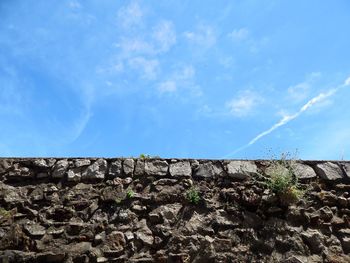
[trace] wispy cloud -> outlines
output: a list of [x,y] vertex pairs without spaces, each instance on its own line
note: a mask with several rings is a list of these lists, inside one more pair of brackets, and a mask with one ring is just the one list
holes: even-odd
[[158,47],[158,49],[157,47],[158,52],[167,52],[176,42],[176,34],[173,23],[170,21],[162,20],[164,21],[160,21],[153,29],[153,33],[152,36],[154,40]]
[[317,72],[313,72],[307,76],[306,80],[302,82],[295,85],[291,86],[287,89],[288,96],[288,100],[294,102],[299,102],[307,98],[312,88],[312,86],[315,82],[317,80],[321,77],[321,73]]
[[252,113],[255,108],[263,101],[262,97],[255,93],[250,90],[245,90],[240,94],[226,103],[226,107],[229,111],[231,115],[238,117],[241,117],[246,116]]
[[228,35],[228,37],[235,41],[241,41],[247,39],[249,36],[249,30],[246,28],[241,28],[239,29],[235,29],[231,32]]
[[208,25],[206,25],[200,24],[195,31],[187,31],[184,33],[184,37],[191,43],[204,48],[209,48],[216,44],[216,40],[217,42],[216,34],[214,28]]
[[160,94],[167,93],[175,93],[180,91],[182,92],[186,92],[193,96],[201,96],[202,92],[200,86],[196,84],[195,77],[195,68],[191,65],[183,65],[182,67],[176,70],[170,74],[170,76],[160,83],[158,84],[157,88]]
[[177,85],[175,81],[173,80],[169,80],[162,82],[158,85],[158,89],[160,92],[161,93],[172,93],[176,91],[177,89]]
[[241,46],[247,47],[250,53],[258,53],[262,47],[266,46],[269,42],[269,37],[266,36],[260,37],[255,36],[248,28],[244,27],[235,29],[234,30],[227,34],[228,40],[229,39],[235,44]]
[[344,83],[344,85],[349,86],[350,86],[350,76]]
[[136,57],[131,59],[130,58],[129,63],[130,67],[138,70],[141,71],[141,76],[146,79],[151,80],[155,80],[160,69],[159,66],[159,61],[156,59],[147,59],[143,57]]
[[119,22],[124,28],[128,28],[134,26],[141,25],[144,14],[143,10],[141,8],[137,2],[131,2],[131,3],[119,9],[118,14],[118,18]]
[[145,54],[150,55],[155,54],[155,50],[153,44],[144,40],[139,38],[129,37],[122,37],[120,41],[116,44],[115,45],[116,47],[121,49],[120,57],[128,57],[137,55],[141,54]]
[[[161,70],[162,66],[159,56],[163,55],[169,51],[176,43],[177,38],[175,28],[173,22],[165,19],[156,21],[151,29],[146,31],[136,30],[124,30],[120,35],[118,40],[114,45],[117,49],[114,54],[112,62],[107,66],[100,66],[98,72],[101,74],[107,73],[112,76],[114,74],[124,73],[127,70],[131,72],[135,71],[136,75],[144,79],[153,81],[158,79],[158,74]],[[136,2],[131,3],[131,4],[121,8],[118,13],[118,17],[126,27],[140,24],[145,22],[144,12]],[[126,14],[131,15],[135,14],[135,18],[129,19]],[[161,90],[172,90],[163,85]]]
[[323,92],[316,96],[311,99],[306,103],[294,114],[290,115],[286,115],[280,120],[268,129],[260,133],[245,145],[241,147],[235,151],[225,156],[224,158],[230,157],[231,156],[256,143],[259,140],[264,137],[268,135],[280,127],[285,125],[291,121],[297,118],[303,113],[318,103],[323,101],[337,92],[342,88],[343,88],[350,85],[350,78],[348,78],[344,83],[336,88],[333,88],[327,91],[328,92]]
[[74,9],[78,9],[81,8],[81,5],[79,1],[73,0],[75,1],[69,1],[69,3],[68,3],[70,8]]

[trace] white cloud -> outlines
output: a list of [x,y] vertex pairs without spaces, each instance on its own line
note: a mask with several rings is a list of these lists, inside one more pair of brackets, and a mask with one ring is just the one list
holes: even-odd
[[321,73],[317,72],[312,72],[312,73],[308,75],[305,81],[289,87],[287,90],[288,96],[288,100],[292,101],[293,102],[299,102],[305,99],[309,96],[312,86],[315,82],[315,81],[321,77]]
[[159,71],[159,61],[156,59],[146,59],[143,57],[136,57],[134,58],[133,58],[128,61],[131,68],[133,68],[141,71],[142,73],[142,77],[149,80],[155,80]]
[[229,68],[234,65],[234,61],[235,62],[233,57],[231,56],[224,56],[219,58],[219,62],[223,67],[228,68]]
[[242,41],[248,38],[249,36],[249,30],[246,28],[239,28],[241,29],[236,29],[234,30],[230,33],[228,35],[231,39],[238,42],[238,41]]
[[121,25],[125,28],[127,28],[141,24],[144,14],[143,10],[141,8],[137,2],[132,2],[128,5],[120,8],[118,12],[118,18]]
[[179,71],[175,72],[175,78],[179,80],[183,80],[187,81],[192,79],[193,78],[195,74],[195,70],[193,66],[191,65],[186,65]]
[[153,32],[153,38],[157,44],[158,48],[158,52],[167,52],[176,42],[176,33],[174,29],[173,23],[169,21],[161,21],[154,27]]
[[214,29],[210,26],[203,25],[199,25],[196,31],[194,32],[188,31],[184,33],[184,36],[189,42],[199,46],[201,46],[205,48],[209,48],[216,44],[216,35]]
[[234,29],[233,31],[227,34],[227,36],[233,43],[238,44],[244,44],[243,47],[248,49],[247,50],[255,55],[257,53],[270,42],[270,38],[267,36],[265,36],[258,38],[252,34],[252,32],[248,29],[243,27],[243,28]]
[[133,38],[122,38],[120,42],[115,45],[117,47],[122,49],[122,56],[125,57],[129,57],[133,55],[142,54],[153,54],[155,53],[154,48],[152,44],[141,39]]
[[262,98],[256,94],[249,90],[245,90],[245,91],[241,93],[238,97],[232,99],[226,103],[226,106],[229,110],[230,114],[237,117],[241,117],[246,116],[252,113],[253,111],[257,106],[259,104],[262,102]]
[[347,78],[344,84],[345,85],[350,86],[350,77],[348,78]]
[[162,93],[172,93],[176,91],[177,90],[176,83],[175,81],[168,80],[163,82],[158,85],[158,90]]
[[81,8],[81,3],[80,5],[79,1],[70,1],[69,3],[69,7],[73,9],[77,9]]
[[200,107],[197,111],[199,114],[203,114],[208,116],[212,114],[213,113],[213,109],[208,105],[204,104],[204,105]]
[[292,86],[290,86],[287,90],[287,92],[289,96],[289,98],[296,102],[304,100],[307,97],[310,90],[310,84],[307,82],[303,82],[296,85]]
[[[141,77],[150,80],[156,79],[159,71],[160,71],[160,63],[157,56],[165,52],[169,51],[172,46],[176,43],[176,35],[172,21],[162,20],[156,24],[156,25],[151,32],[147,32],[144,34],[139,34],[136,36],[131,36],[123,35],[115,45],[119,50],[119,52],[112,63],[106,70],[101,70],[102,74],[105,71],[110,73],[114,72],[118,73],[125,72],[127,66],[132,69],[135,69],[141,72]],[[127,10],[132,10],[137,9],[135,5],[131,7]]]
[[195,70],[193,66],[191,65],[183,65],[182,67],[178,69],[171,73],[169,77],[158,85],[158,90],[162,92],[161,93],[167,92],[176,93],[174,92],[180,93],[185,92],[190,93],[191,96],[201,96],[202,92],[200,86],[196,84],[195,79]]

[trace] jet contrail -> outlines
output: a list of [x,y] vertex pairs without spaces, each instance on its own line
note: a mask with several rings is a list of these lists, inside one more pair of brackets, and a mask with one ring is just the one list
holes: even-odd
[[276,123],[270,128],[267,130],[262,132],[255,137],[245,145],[237,149],[233,152],[223,157],[223,158],[227,158],[254,144],[255,143],[263,137],[269,134],[275,130],[276,129],[286,124],[292,120],[296,119],[296,118],[315,104],[331,96],[337,92],[340,89],[346,86],[350,86],[350,76],[344,83],[344,84],[336,88],[331,89],[325,93],[321,93],[315,97],[311,99],[305,104],[301,107],[299,111],[292,115],[288,115],[284,116],[281,120]]

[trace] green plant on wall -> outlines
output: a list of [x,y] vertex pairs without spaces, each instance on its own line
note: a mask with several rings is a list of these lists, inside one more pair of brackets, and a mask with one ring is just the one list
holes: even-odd
[[8,211],[5,209],[1,207],[0,208],[0,217],[7,217],[11,215],[10,211]]
[[134,197],[135,193],[132,189],[128,189],[127,188],[126,197],[130,199],[130,198]]
[[196,205],[197,204],[198,204],[201,198],[200,199],[200,195],[197,189],[193,187],[191,187],[186,193],[186,199],[191,203]]
[[140,159],[147,159],[152,157],[150,155],[141,153],[139,156]]
[[265,172],[267,176],[263,178],[265,178],[265,184],[267,187],[269,189],[279,197],[283,204],[288,204],[295,203],[303,197],[304,193],[299,184],[297,178],[294,174],[293,167],[295,163],[295,159],[288,159],[288,154],[283,154],[280,160],[272,160],[271,165],[267,168]]
[[157,155],[155,156],[154,156],[147,154],[143,154],[143,153],[139,155],[139,158],[142,159],[159,158],[161,157]]
[[8,211],[5,209],[1,207],[0,208],[0,224],[1,226],[4,222],[8,222],[13,216],[13,214],[14,210]]

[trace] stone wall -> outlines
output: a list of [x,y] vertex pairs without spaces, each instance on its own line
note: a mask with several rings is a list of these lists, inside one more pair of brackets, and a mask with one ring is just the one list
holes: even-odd
[[286,203],[266,186],[264,179],[269,173],[270,161],[258,160],[254,161],[153,159],[0,159],[0,262],[281,262],[288,263],[311,262],[350,262],[350,162],[299,161],[293,164],[293,171],[305,192],[305,196],[295,203]]

